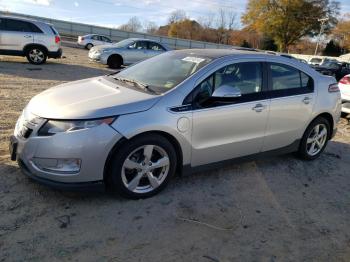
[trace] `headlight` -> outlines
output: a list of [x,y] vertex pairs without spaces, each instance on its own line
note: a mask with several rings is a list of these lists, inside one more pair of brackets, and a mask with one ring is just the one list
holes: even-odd
[[113,121],[117,118],[113,117],[108,118],[91,120],[83,120],[65,121],[53,120],[49,120],[42,126],[38,132],[39,137],[40,136],[51,136],[58,133],[74,131],[91,128],[98,126],[102,124],[107,124],[109,125],[113,123]]

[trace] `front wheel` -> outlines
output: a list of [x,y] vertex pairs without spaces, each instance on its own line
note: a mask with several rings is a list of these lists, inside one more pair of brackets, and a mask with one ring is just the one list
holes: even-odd
[[300,144],[299,151],[299,155],[302,159],[309,160],[313,160],[319,157],[324,150],[326,146],[330,136],[330,126],[329,121],[322,117],[319,117],[311,123],[305,132]]
[[46,59],[47,59],[47,55],[44,49],[40,47],[31,47],[27,50],[26,54],[27,60],[31,63],[37,65],[39,65],[45,63]]
[[168,140],[162,136],[157,134],[150,134],[135,138],[125,144],[115,152],[111,159],[108,177],[109,185],[124,197],[135,199],[151,197],[161,191],[166,186],[170,179],[174,174],[176,169],[177,161],[176,153],[174,148]]

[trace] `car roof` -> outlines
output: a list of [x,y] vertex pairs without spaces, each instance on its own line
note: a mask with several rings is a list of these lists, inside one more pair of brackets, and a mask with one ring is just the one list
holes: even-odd
[[0,13],[0,18],[7,19],[11,19],[23,21],[30,22],[39,23],[46,24],[52,26],[52,24],[46,22],[33,19],[23,17],[15,16],[1,15]]
[[[176,52],[182,53],[189,56],[192,55],[204,56],[213,59],[215,59],[226,56],[246,56],[265,57],[267,58],[272,57],[276,57],[276,55],[270,54],[264,52],[254,51],[245,50],[231,49],[185,49],[183,50],[177,50],[173,52]],[[281,57],[283,59],[291,60],[289,58]]]

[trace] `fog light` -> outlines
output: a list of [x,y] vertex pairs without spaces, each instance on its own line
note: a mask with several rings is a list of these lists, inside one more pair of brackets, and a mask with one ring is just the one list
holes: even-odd
[[33,166],[43,171],[45,171],[64,174],[65,173],[77,173],[80,171],[81,161],[80,159],[60,159],[40,158],[34,158],[30,161],[33,165]]

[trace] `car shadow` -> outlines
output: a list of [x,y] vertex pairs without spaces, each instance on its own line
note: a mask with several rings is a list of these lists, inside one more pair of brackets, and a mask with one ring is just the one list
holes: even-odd
[[[187,195],[203,186],[206,190],[213,188],[212,184],[221,181],[222,191],[226,191],[226,182],[222,182],[228,179],[232,179],[239,182],[241,174],[256,175],[255,172],[264,175],[272,175],[278,179],[276,176],[279,172],[285,176],[290,176],[301,180],[307,179],[310,174],[313,174],[314,180],[319,179],[331,172],[336,176],[344,176],[343,171],[350,162],[350,139],[346,143],[337,141],[330,141],[325,151],[319,158],[313,161],[306,161],[298,159],[294,154],[277,155],[277,156],[259,158],[255,160],[243,161],[239,163],[235,162],[215,169],[184,176],[177,176],[172,179],[173,181],[169,183],[168,188],[160,194],[173,195],[178,193]],[[97,198],[118,200],[123,202],[128,200],[121,198],[118,194],[108,191],[62,191],[40,184],[24,175],[16,163],[10,164],[12,162],[6,161],[9,156],[7,153],[1,158],[7,162],[0,164],[0,173],[3,181],[0,185],[0,192],[8,191],[8,186],[13,187],[19,187],[23,190],[28,191],[41,192],[58,197],[70,199],[92,199]],[[8,176],[12,182],[9,183],[4,177]],[[305,174],[305,178],[302,177],[300,171]],[[256,167],[251,168],[252,165]]]
[[10,76],[28,78],[36,80],[68,81],[72,81],[109,74],[114,72],[115,70],[108,69],[101,66],[99,69],[98,65],[93,65],[97,67],[86,66],[73,64],[58,63],[55,61],[49,61],[42,65],[32,65],[25,61],[8,61],[0,60],[0,74],[8,75]]

